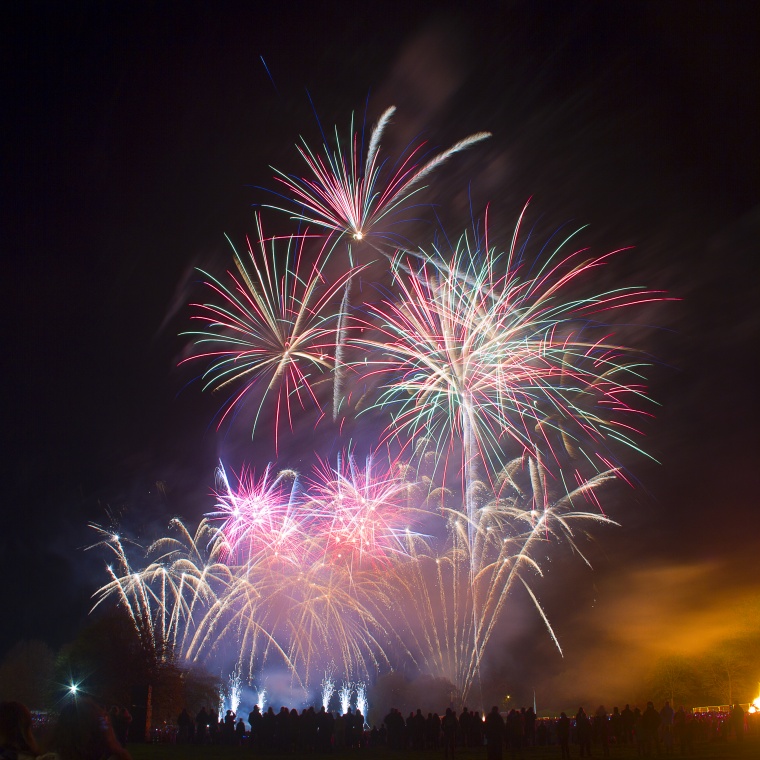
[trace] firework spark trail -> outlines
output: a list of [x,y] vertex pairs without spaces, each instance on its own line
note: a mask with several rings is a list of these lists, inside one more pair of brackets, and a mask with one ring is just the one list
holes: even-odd
[[169,527],[180,535],[178,539],[172,536],[164,537],[153,543],[144,554],[150,561],[144,569],[136,571],[131,568],[121,537],[94,525],[90,526],[100,534],[102,540],[94,546],[107,546],[118,558],[120,574],[108,567],[111,582],[100,588],[94,596],[96,600],[93,609],[112,596],[128,611],[143,644],[160,660],[170,660],[183,651],[188,637],[207,608],[215,602],[231,579],[229,567],[218,560],[223,547],[216,530],[211,529],[206,521],[202,521],[193,537],[182,523],[175,519]]
[[259,251],[249,246],[249,264],[233,249],[241,280],[228,271],[229,286],[205,272],[205,286],[211,290],[217,302],[191,304],[198,312],[191,318],[204,324],[204,328],[186,334],[194,337],[199,351],[181,362],[204,360],[210,364],[203,375],[204,387],[219,390],[229,385],[241,385],[241,389],[235,391],[219,421],[219,427],[233,409],[255,391],[260,393],[259,404],[253,417],[252,435],[256,429],[262,411],[272,395],[276,397],[275,447],[277,448],[280,424],[285,418],[291,431],[293,424],[292,400],[296,400],[301,409],[311,406],[321,415],[323,407],[315,386],[322,380],[330,380],[335,358],[335,326],[339,318],[335,303],[345,283],[361,268],[344,273],[331,283],[327,283],[322,271],[329,257],[323,248],[312,263],[307,261],[303,251],[306,235],[287,239],[284,264],[274,239],[266,240],[258,219]]
[[409,152],[384,184],[380,181],[384,164],[379,158],[381,138],[395,111],[395,107],[390,107],[381,116],[371,134],[366,160],[362,166],[361,155],[363,147],[353,127],[353,118],[350,126],[351,140],[347,149],[343,147],[336,128],[334,150],[323,144],[323,155],[316,154],[303,140],[298,149],[309,170],[309,177],[290,176],[276,170],[276,179],[281,182],[293,203],[301,207],[301,211],[270,205],[266,207],[291,214],[291,218],[312,223],[339,235],[349,234],[358,241],[366,238],[383,219],[421,189],[419,183],[453,155],[489,137],[491,133],[483,132],[472,135],[432,158],[421,166],[415,163],[424,146],[419,145]]
[[364,718],[364,726],[368,727],[367,716],[369,707],[367,695],[367,685],[363,682],[357,683],[355,688],[356,694],[356,711],[360,713]]
[[116,571],[110,563],[106,568],[110,581],[95,592],[93,596],[96,600],[92,609],[94,610],[110,597],[115,596],[117,603],[127,611],[134,626],[143,647],[160,658],[163,653],[162,641],[157,642],[154,627],[154,613],[150,603],[150,594],[146,589],[142,574],[132,569],[121,536],[96,524],[89,524],[98,534],[101,540],[87,548],[106,547],[116,558],[118,567]]
[[326,711],[329,710],[330,701],[336,690],[336,685],[330,673],[326,672],[321,685],[322,705]]
[[[399,582],[415,600],[414,608],[406,613],[404,635],[411,643],[412,654],[426,664],[428,669],[449,679],[458,688],[461,700],[465,702],[478,677],[481,659],[516,583],[526,588],[556,645],[560,646],[525,574],[542,575],[536,553],[552,540],[564,540],[579,553],[573,525],[588,522],[612,524],[604,515],[578,508],[577,502],[587,500],[590,494],[615,477],[614,471],[595,475],[576,489],[553,500],[533,493],[528,472],[526,487],[504,489],[501,497],[483,506],[475,517],[475,542],[471,538],[466,515],[457,507],[444,507],[444,518],[449,526],[447,545],[443,547],[416,542],[408,548],[413,560],[397,568]],[[521,465],[522,459],[509,463]]]
[[350,708],[350,703],[353,690],[352,684],[344,682],[338,691],[341,713],[343,715],[347,714]]
[[231,709],[234,714],[237,714],[238,708],[240,703],[242,683],[239,670],[236,669],[230,676],[228,689],[229,701],[229,709]]
[[[267,467],[262,477],[257,481],[253,473],[243,471],[238,477],[236,486],[232,488],[222,462],[217,470],[216,510],[207,515],[210,521],[222,520],[220,530],[235,564],[251,562],[255,553],[261,553],[285,559],[294,565],[300,564],[300,555],[305,527],[297,512],[295,498],[297,492],[295,472],[290,470],[282,471],[272,478],[271,465]],[[290,488],[286,484],[289,480]]]
[[338,455],[338,465],[335,470],[323,461],[309,482],[307,510],[320,524],[319,528],[324,536],[322,543],[325,557],[344,563],[352,569],[369,566],[376,568],[388,567],[394,561],[394,555],[404,554],[407,535],[415,518],[413,511],[401,505],[409,487],[409,483],[378,468],[372,456],[368,456],[362,468],[349,452]]
[[[363,145],[351,122],[349,146],[344,146],[335,127],[335,150],[323,145],[323,155],[316,154],[302,139],[303,147],[297,147],[309,170],[308,177],[289,176],[277,170],[275,178],[283,184],[287,195],[302,211],[295,211],[271,205],[267,207],[290,214],[291,218],[314,224],[328,231],[328,239],[337,234],[334,246],[345,233],[357,241],[366,240],[380,222],[422,188],[419,183],[453,155],[489,137],[491,133],[483,132],[472,135],[420,165],[416,162],[424,147],[424,143],[411,150],[383,185],[382,180],[384,162],[379,161],[381,138],[395,111],[395,107],[390,107],[383,113],[372,131],[365,160],[362,165]],[[345,342],[345,319],[350,306],[351,281],[359,271],[351,264],[351,272],[346,284],[335,343],[335,375],[333,389],[333,420],[337,419],[342,402],[343,370],[342,354]],[[348,261],[352,261],[350,245]]]
[[519,266],[502,274],[505,263],[515,261],[513,250],[507,257],[473,246],[465,235],[445,266],[438,266],[438,251],[410,271],[405,255],[394,268],[400,299],[369,306],[370,317],[361,321],[366,328],[378,321],[380,337],[353,337],[353,343],[372,352],[367,376],[378,375],[386,384],[374,408],[394,408],[387,436],[411,440],[420,435],[437,439],[441,460],[458,439],[462,444],[462,470],[465,483],[477,480],[476,460],[483,463],[487,473],[499,469],[509,440],[532,457],[544,452],[555,457],[554,431],[590,447],[589,459],[597,458],[597,470],[605,464],[595,451],[606,439],[624,442],[635,448],[635,428],[619,420],[620,414],[639,414],[625,398],[645,399],[640,382],[640,363],[626,347],[610,343],[610,328],[592,323],[590,313],[637,304],[658,294],[637,288],[579,297],[562,291],[613,254],[578,262],[581,250],[543,267],[535,277],[521,280]]
[[335,365],[333,385],[333,421],[337,420],[344,397],[344,363],[346,324],[350,307],[350,299],[352,278],[348,278],[344,286],[344,293],[340,309],[336,334],[335,353]]

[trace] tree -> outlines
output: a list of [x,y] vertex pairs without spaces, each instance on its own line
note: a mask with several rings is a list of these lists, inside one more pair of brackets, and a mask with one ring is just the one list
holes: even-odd
[[95,618],[82,630],[74,641],[63,647],[56,662],[56,679],[63,690],[73,683],[105,707],[113,704],[127,706],[131,704],[135,689],[146,686],[151,682],[152,668],[151,656],[145,650],[128,614],[119,608],[106,611]]
[[[105,707],[113,705],[125,706],[150,719],[152,725],[174,722],[184,706],[195,713],[203,705],[210,706],[218,700],[219,682],[200,669],[183,668],[169,656],[160,657],[133,625],[131,617],[121,607],[105,611],[83,629],[75,640],[63,648],[56,663],[56,679],[62,691],[73,683]],[[146,716],[148,686],[150,690],[151,716]]]
[[369,695],[371,709],[381,712],[383,717],[391,707],[395,707],[405,714],[418,708],[422,709],[424,713],[437,711],[439,714],[452,704],[457,704],[456,688],[449,680],[428,675],[422,675],[413,680],[409,680],[402,673],[392,672],[377,680]]
[[706,657],[704,663],[704,678],[705,686],[712,703],[725,704],[731,705],[737,702],[744,702],[751,701],[753,682],[750,674],[751,642],[745,637],[738,637],[723,642],[712,650]]
[[161,663],[157,668],[152,684],[152,721],[154,726],[163,723],[174,724],[182,708],[187,708],[190,714],[194,715],[204,706],[209,708],[218,706],[220,687],[219,679],[198,668],[184,669],[173,663]]
[[43,710],[50,706],[53,693],[53,684],[55,656],[51,648],[43,641],[20,641],[7,653],[0,664],[0,699],[18,701],[35,710]]
[[662,658],[658,660],[651,675],[650,692],[654,699],[660,701],[668,700],[672,706],[683,704],[692,706],[696,695],[698,679],[693,662],[685,657],[675,655]]

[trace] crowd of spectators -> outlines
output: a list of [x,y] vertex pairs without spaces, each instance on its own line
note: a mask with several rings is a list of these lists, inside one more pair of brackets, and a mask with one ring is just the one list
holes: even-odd
[[[177,743],[245,745],[256,753],[300,755],[373,747],[410,751],[437,750],[446,758],[453,758],[460,749],[484,747],[489,760],[500,760],[506,750],[512,758],[520,758],[529,748],[556,746],[561,760],[571,758],[571,745],[578,748],[572,753],[582,757],[610,757],[611,748],[628,747],[640,757],[680,754],[690,756],[698,743],[717,741],[742,742],[748,729],[747,716],[738,704],[727,712],[692,713],[681,707],[675,711],[667,701],[659,710],[649,701],[644,710],[626,705],[621,711],[615,706],[610,714],[602,705],[589,714],[582,706],[570,717],[563,711],[558,718],[538,718],[532,708],[502,712],[495,706],[484,716],[465,707],[460,713],[448,707],[443,713],[414,711],[405,716],[394,707],[376,724],[369,728],[361,712],[350,709],[343,715],[311,707],[299,711],[282,706],[277,712],[270,706],[264,713],[256,706],[245,721],[230,710],[221,718],[214,709],[202,708],[194,717],[185,709],[178,715],[177,726],[160,737]],[[108,713],[87,697],[78,697],[64,707],[42,748],[34,738],[31,713],[19,702],[5,702],[0,705],[0,760],[130,760],[125,745],[131,717],[124,708],[113,707]]]
[[489,756],[502,757],[491,753],[496,746],[518,756],[526,748],[557,745],[561,759],[570,758],[570,746],[578,747],[573,755],[609,757],[611,747],[631,747],[641,757],[678,753],[691,754],[698,743],[723,740],[742,741],[747,729],[744,713],[738,705],[728,713],[695,714],[681,707],[675,711],[667,701],[658,711],[650,701],[644,710],[627,705],[621,710],[615,706],[610,713],[602,705],[588,714],[583,707],[569,716],[563,712],[556,718],[538,718],[531,707],[500,712],[496,706],[485,716],[466,707],[460,712],[449,708],[440,713],[412,711],[406,716],[394,708],[370,728],[361,712],[349,710],[343,715],[311,707],[300,711],[282,706],[278,712],[271,707],[261,713],[257,705],[248,717],[248,724],[229,711],[223,721],[204,708],[194,718],[185,710],[178,716],[176,733],[172,738],[178,742],[201,743],[247,744],[257,751],[301,754],[370,746],[385,746],[394,750],[440,750],[445,757],[453,756],[459,748],[490,747]]
[[[4,702],[0,704],[0,759],[5,760],[130,760],[130,756],[115,732],[110,715],[90,698],[83,696],[72,700],[62,708],[49,734],[42,743],[38,743],[33,731],[32,717],[28,707],[18,702]],[[118,707],[115,717],[122,718]]]

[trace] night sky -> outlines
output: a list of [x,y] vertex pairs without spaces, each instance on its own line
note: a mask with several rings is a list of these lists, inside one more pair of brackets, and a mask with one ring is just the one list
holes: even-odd
[[[594,571],[575,560],[548,572],[536,588],[564,648],[562,660],[529,606],[519,607],[490,666],[508,681],[553,692],[603,688],[586,677],[604,666],[610,691],[629,689],[639,663],[671,652],[698,653],[736,629],[735,608],[758,597],[758,372],[760,290],[755,273],[760,226],[757,26],[752,3],[476,3],[466,12],[438,3],[359,5],[347,12],[337,3],[290,3],[277,10],[260,3],[29,3],[3,13],[3,163],[2,242],[5,303],[1,554],[6,610],[0,652],[20,639],[43,638],[56,647],[73,637],[87,615],[92,592],[104,582],[103,557],[82,549],[93,540],[86,523],[116,519],[144,537],[161,530],[174,514],[195,522],[208,509],[217,457],[265,463],[267,446],[226,441],[211,422],[219,401],[202,394],[190,371],[180,369],[196,265],[219,271],[231,261],[224,233],[239,241],[254,230],[254,208],[274,185],[270,167],[298,171],[297,138],[322,143],[310,98],[325,130],[336,124],[347,134],[351,112],[373,119],[390,104],[399,107],[386,147],[397,152],[419,136],[442,148],[475,131],[490,130],[494,138],[457,159],[431,181],[431,203],[451,188],[479,213],[490,202],[495,234],[507,234],[529,196],[533,213],[551,225],[590,224],[587,240],[596,252],[631,245],[636,251],[616,265],[621,280],[668,291],[677,300],[651,307],[644,348],[656,358],[649,375],[656,419],[647,423],[644,447],[660,464],[634,457],[628,463],[637,487],[613,493],[608,512],[622,527],[600,530],[587,548]],[[442,222],[454,229],[468,221],[456,213]],[[621,649],[628,653],[625,672],[616,664]]]

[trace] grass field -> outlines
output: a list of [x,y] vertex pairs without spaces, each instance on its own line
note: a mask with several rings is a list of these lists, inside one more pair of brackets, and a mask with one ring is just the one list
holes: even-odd
[[[160,744],[132,744],[128,748],[134,760],[249,760],[253,757],[280,758],[297,758],[302,756],[295,753],[288,755],[255,755],[249,748],[199,746]],[[694,760],[760,760],[760,739],[754,738],[740,743],[707,743],[695,745],[694,755],[684,756],[679,754],[661,755],[661,760],[687,758]],[[317,760],[338,760],[342,757],[346,760],[431,760],[444,757],[443,751],[392,751],[384,748],[361,749],[324,754],[311,754],[303,756]],[[560,760],[560,751],[558,746],[528,748],[518,756],[518,760]],[[486,760],[486,747],[477,749],[459,750],[455,755],[455,760]],[[635,749],[613,747],[610,751],[610,760],[640,760]],[[578,748],[571,745],[571,757],[575,760],[579,757]],[[595,747],[593,757],[602,758],[601,750]],[[513,760],[506,750],[503,754],[504,760]]]

